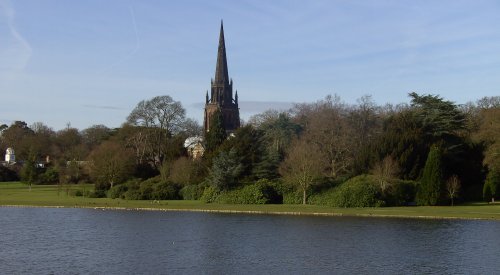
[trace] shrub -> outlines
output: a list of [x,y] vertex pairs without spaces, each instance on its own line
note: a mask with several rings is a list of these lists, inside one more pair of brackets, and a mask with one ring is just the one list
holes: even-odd
[[211,201],[216,203],[237,204],[262,204],[279,203],[283,203],[283,196],[278,192],[277,188],[277,184],[268,180],[261,180],[257,182],[237,189],[227,191],[223,191],[217,194],[215,198]]
[[213,186],[209,186],[205,188],[203,193],[200,199],[201,200],[206,203],[210,203],[215,202],[217,198],[219,195],[219,191]]
[[92,192],[88,191],[90,192],[86,193],[86,197],[91,198],[102,198],[106,197],[106,192],[104,190],[98,189]]
[[120,198],[124,199],[125,197],[125,192],[127,192],[128,188],[127,184],[126,183],[124,184],[116,185],[108,191],[108,197],[112,198],[113,199]]
[[334,207],[376,207],[385,205],[383,201],[375,179],[372,176],[362,175],[353,178],[349,180],[337,187],[328,190],[320,194],[314,195],[310,199],[311,204],[326,205]]
[[199,200],[203,194],[203,192],[205,188],[205,186],[201,185],[185,185],[179,192],[180,196],[185,200]]
[[45,172],[40,175],[40,182],[45,184],[49,184],[58,183],[59,181],[59,174],[56,168],[52,167],[48,167]]

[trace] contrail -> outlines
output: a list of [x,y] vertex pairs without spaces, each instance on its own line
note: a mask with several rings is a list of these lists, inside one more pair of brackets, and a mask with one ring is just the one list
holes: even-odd
[[20,49],[16,49],[21,53],[16,59],[17,63],[16,69],[23,70],[29,61],[32,54],[32,49],[30,45],[27,41],[17,30],[14,23],[15,17],[15,11],[12,7],[10,0],[2,0],[0,3],[0,7],[4,12],[7,19],[7,23],[9,30],[11,34],[14,38],[20,45]]
[[100,71],[100,73],[103,73],[108,71],[120,64],[126,61],[136,54],[140,47],[140,42],[138,29],[134,10],[132,6],[129,6],[129,9],[133,28],[135,36],[135,47],[128,53],[123,57],[117,61]]

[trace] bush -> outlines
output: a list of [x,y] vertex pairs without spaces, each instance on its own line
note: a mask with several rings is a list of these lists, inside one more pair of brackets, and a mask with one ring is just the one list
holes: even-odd
[[228,191],[223,191],[219,193],[215,192],[215,193],[210,189],[205,189],[204,196],[204,201],[208,202],[212,202],[230,204],[262,204],[279,203],[283,203],[283,197],[277,189],[277,184],[268,180],[261,180],[253,184],[244,186],[244,187]]
[[214,186],[210,186],[205,188],[203,193],[200,199],[201,200],[206,203],[210,203],[215,202],[220,193],[219,192]]
[[59,174],[56,168],[54,167],[50,167],[46,169],[47,170],[38,177],[40,177],[39,181],[44,184],[51,184],[58,183],[59,181]]
[[86,192],[86,197],[91,198],[105,198],[106,196],[106,192],[104,190],[100,190],[98,189],[92,192],[90,191]]
[[377,207],[382,206],[385,204],[381,197],[381,195],[374,178],[366,175],[360,175],[349,180],[337,187],[328,190],[322,193],[311,196],[309,200],[311,204],[324,205],[335,207]]
[[142,182],[137,179],[128,181],[123,184],[117,185],[110,189],[108,193],[108,197],[113,198],[120,198],[130,200],[165,200],[180,199],[178,186],[170,182],[161,181],[160,177],[155,177]]
[[179,192],[180,196],[185,200],[198,200],[202,197],[205,187],[206,186],[200,185],[185,185]]

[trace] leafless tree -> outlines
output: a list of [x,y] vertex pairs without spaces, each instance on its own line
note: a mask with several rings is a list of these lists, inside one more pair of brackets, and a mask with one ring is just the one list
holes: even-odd
[[379,183],[380,190],[384,194],[391,186],[392,179],[396,178],[400,170],[397,161],[391,156],[386,156],[383,160],[375,164],[372,170],[372,174],[375,176]]
[[280,167],[280,173],[282,174],[284,181],[302,191],[303,197],[303,204],[307,204],[307,193],[312,185],[314,184],[315,180],[323,174],[324,168],[324,162],[323,160],[324,156],[318,147],[314,144],[310,143],[303,139],[299,139],[292,144],[284,161]]
[[457,198],[460,191],[461,186],[460,181],[457,175],[453,175],[447,180],[446,185],[448,197],[451,199],[451,206],[455,205],[454,204],[454,198]]

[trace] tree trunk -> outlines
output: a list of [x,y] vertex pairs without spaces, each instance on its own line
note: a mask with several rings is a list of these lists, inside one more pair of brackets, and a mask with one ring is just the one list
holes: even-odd
[[307,199],[306,194],[306,189],[303,189],[303,205],[306,205],[306,197]]

